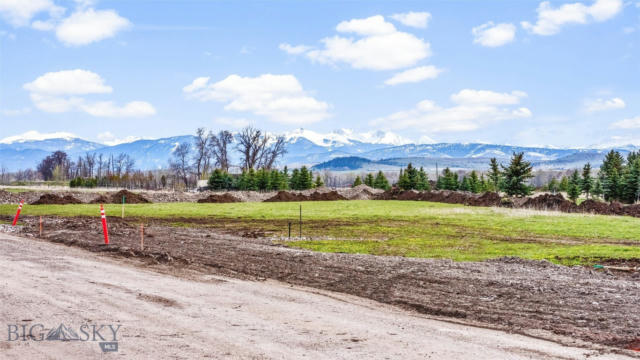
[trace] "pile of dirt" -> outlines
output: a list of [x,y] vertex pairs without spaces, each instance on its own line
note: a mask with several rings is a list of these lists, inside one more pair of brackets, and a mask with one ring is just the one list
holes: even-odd
[[266,202],[285,202],[308,201],[325,201],[348,200],[344,196],[340,195],[337,191],[333,190],[332,191],[324,192],[323,193],[316,191],[308,195],[301,193],[292,192],[284,191],[280,191],[274,196],[263,201]]
[[578,212],[578,206],[572,202],[566,199],[560,194],[544,194],[539,196],[527,199],[522,205],[523,208],[528,208],[540,210],[546,210],[566,212],[572,213],[573,212]]
[[138,194],[131,192],[127,190],[122,190],[112,195],[109,203],[118,204],[122,204],[123,195],[125,198],[125,203],[130,204],[137,204],[150,203],[150,201],[144,197]]
[[48,193],[49,194],[44,194],[36,201],[31,203],[31,205],[55,205],[76,204],[82,204],[82,202],[76,198],[70,195],[59,196],[54,194]]
[[99,195],[99,196],[89,202],[91,204],[100,204],[111,203],[111,200],[104,195]]
[[615,210],[619,210],[615,205],[613,206],[607,203],[590,199],[586,200],[579,205],[578,208],[580,212],[596,214],[607,215],[616,215],[621,214]]
[[376,198],[380,194],[385,192],[381,189],[376,189],[369,186],[365,184],[362,184],[352,188],[339,189],[339,193],[349,200],[370,200]]
[[212,194],[207,197],[198,200],[197,202],[200,203],[230,203],[241,202],[241,200],[228,193],[225,193],[221,194]]
[[493,207],[501,205],[502,199],[498,193],[494,192],[486,192],[478,197],[473,197],[468,200],[466,204],[472,206],[476,206]]

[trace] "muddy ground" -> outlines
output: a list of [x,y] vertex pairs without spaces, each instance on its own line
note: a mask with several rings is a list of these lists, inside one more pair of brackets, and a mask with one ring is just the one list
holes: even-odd
[[[145,250],[140,252],[140,223],[133,219],[109,218],[110,246],[103,246],[99,218],[46,218],[43,239],[80,247],[97,252],[109,252],[117,256],[146,258],[152,263],[166,263],[181,266],[188,264],[202,264],[215,274],[252,279],[273,279],[289,283],[355,295],[433,315],[457,319],[518,333],[537,336],[567,343],[574,339],[621,348],[640,347],[640,274],[602,272],[583,267],[564,267],[547,262],[508,258],[483,262],[454,262],[445,260],[321,253],[289,248],[256,234],[247,234],[243,237],[204,226],[200,218],[196,227],[173,227],[164,220],[146,220]],[[38,236],[38,218],[24,217],[25,226],[17,231],[20,236]]]

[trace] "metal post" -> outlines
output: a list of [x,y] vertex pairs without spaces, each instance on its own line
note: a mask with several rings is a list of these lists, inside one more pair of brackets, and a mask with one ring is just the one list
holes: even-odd
[[291,234],[292,222],[289,221],[288,224],[288,238],[291,239]]

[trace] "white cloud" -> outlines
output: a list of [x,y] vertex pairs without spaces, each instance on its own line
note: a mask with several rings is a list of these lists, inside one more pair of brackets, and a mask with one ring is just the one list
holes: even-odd
[[31,19],[37,14],[43,12],[48,12],[52,17],[59,16],[64,12],[64,8],[57,6],[50,0],[0,0],[0,15],[8,22],[15,27],[28,25]]
[[640,116],[637,116],[633,118],[624,119],[613,123],[610,127],[616,129],[636,129],[640,128]]
[[21,109],[4,109],[0,110],[0,114],[4,116],[18,116],[27,114],[31,112],[31,108],[25,107]]
[[49,72],[39,77],[35,80],[22,86],[26,89],[34,93],[50,95],[74,95],[104,93],[112,93],[112,88],[104,84],[104,80],[97,74],[90,71],[79,69],[67,70],[55,72]]
[[384,84],[391,85],[395,85],[405,83],[414,83],[422,81],[429,79],[433,79],[437,77],[443,70],[435,67],[435,66],[430,65],[428,66],[422,66],[410,69],[396,74],[392,77],[386,80]]
[[510,93],[501,93],[490,91],[465,89],[449,97],[456,105],[449,107],[441,107],[431,100],[424,100],[420,102],[412,109],[397,112],[385,117],[373,120],[370,125],[377,126],[383,126],[393,129],[405,129],[409,128],[431,134],[441,132],[459,132],[476,130],[480,128],[500,121],[531,117],[532,113],[528,108],[516,106],[526,94],[520,91],[514,91]]
[[431,14],[427,12],[408,12],[406,13],[400,13],[392,15],[391,18],[407,26],[418,28],[426,28],[430,19],[431,19]]
[[497,47],[502,46],[511,42],[515,39],[516,26],[512,24],[508,23],[495,24],[492,22],[488,22],[472,29],[472,33],[474,37],[474,43],[476,43],[486,47]]
[[35,130],[31,130],[21,134],[4,138],[0,140],[0,143],[4,144],[8,144],[16,142],[34,141],[38,141],[50,139],[57,139],[61,138],[68,139],[76,138],[76,135],[68,132],[41,133]]
[[588,6],[582,3],[568,3],[556,8],[552,7],[549,1],[544,1],[540,3],[537,9],[538,17],[535,25],[525,21],[521,22],[522,27],[532,33],[539,35],[553,35],[558,33],[564,25],[577,24],[586,24],[592,22],[600,22],[605,21],[615,16],[622,10],[623,6],[622,0],[596,0],[592,5]]
[[617,98],[606,99],[602,99],[602,98],[585,100],[584,107],[585,111],[590,112],[595,112],[616,109],[620,109],[625,108],[626,104],[621,98]]
[[115,36],[117,32],[121,31],[131,26],[130,21],[119,15],[113,10],[101,10],[88,9],[75,12],[69,17],[63,20],[56,28],[56,37],[62,42],[67,45],[76,46],[85,45],[108,38]]
[[23,88],[29,91],[31,100],[37,108],[43,111],[57,113],[72,111],[83,111],[93,116],[106,117],[137,117],[155,115],[155,109],[151,104],[141,101],[133,101],[121,106],[117,106],[111,101],[87,101],[82,95],[103,94],[111,93],[113,89],[105,84],[104,79],[99,75],[90,71],[79,69],[47,73],[28,83],[24,84]]
[[513,91],[510,93],[501,93],[485,90],[464,89],[450,97],[453,102],[460,104],[474,104],[497,105],[511,105],[518,104],[521,98],[525,97],[528,95],[521,91]]
[[409,33],[398,31],[393,24],[387,22],[380,14],[364,19],[354,19],[339,23],[336,28],[339,33],[348,34],[353,34],[358,37],[349,37],[338,35],[322,39],[323,49],[311,49],[303,53],[313,61],[325,64],[345,63],[357,69],[382,70],[393,70],[412,66],[431,55],[429,43]]
[[283,50],[289,54],[296,55],[302,54],[312,49],[313,48],[309,46],[301,45],[293,46],[287,43],[283,43],[279,45],[279,49]]
[[319,121],[328,117],[329,105],[310,96],[305,92],[296,77],[292,75],[282,75],[264,74],[257,77],[244,77],[234,74],[218,82],[210,83],[208,77],[198,77],[190,84],[184,87],[183,91],[187,96],[204,101],[216,101],[226,103],[224,109],[228,111],[249,112],[266,117],[275,122],[300,125]]
[[80,108],[87,113],[93,116],[100,117],[138,117],[151,116],[156,114],[156,110],[150,103],[142,101],[132,101],[122,106],[118,106],[111,101],[100,101],[98,102],[94,102],[82,104]]
[[354,33],[365,36],[376,35],[383,35],[396,32],[394,25],[385,21],[383,16],[378,15],[363,19],[354,19],[347,21],[343,21],[336,26],[336,31],[346,33]]

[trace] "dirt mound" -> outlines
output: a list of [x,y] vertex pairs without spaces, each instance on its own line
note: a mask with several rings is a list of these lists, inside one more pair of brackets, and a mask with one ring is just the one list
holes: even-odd
[[104,195],[99,195],[99,196],[89,202],[91,204],[100,204],[111,203],[111,200]]
[[467,201],[467,205],[474,206],[482,206],[489,207],[500,206],[502,199],[498,193],[494,192],[486,192],[480,196],[471,198]]
[[274,196],[268,199],[264,200],[264,202],[284,202],[307,201],[327,201],[344,200],[348,200],[344,196],[340,195],[337,191],[333,190],[331,191],[322,193],[317,191],[307,195],[300,193],[290,192],[284,191],[280,191]]
[[365,184],[362,184],[352,188],[340,189],[340,194],[350,200],[370,200],[376,198],[380,194],[384,192],[384,190],[372,188]]
[[212,194],[205,198],[200,199],[196,202],[201,203],[230,203],[241,202],[241,200],[228,193],[225,193],[221,194]]
[[572,202],[566,199],[560,194],[544,194],[539,196],[527,199],[522,205],[522,207],[540,210],[546,210],[566,212],[578,212],[578,206]]
[[123,195],[125,198],[125,203],[129,204],[133,204],[150,203],[150,201],[144,197],[138,194],[131,192],[127,190],[121,190],[111,196],[109,203],[118,204],[122,204]]
[[60,196],[53,194],[44,194],[36,201],[31,203],[31,205],[55,205],[76,204],[82,204],[82,202],[76,198],[70,195]]
[[616,206],[612,206],[609,204],[604,202],[598,201],[592,199],[588,199],[581,203],[578,207],[581,212],[597,214],[606,215],[615,215],[619,214],[619,210]]
[[[626,215],[634,217],[640,217],[640,205],[638,204],[632,204],[634,205],[629,205],[622,207],[622,211],[624,215]],[[618,208],[614,208],[615,204],[611,204],[610,207],[612,211],[616,211],[617,209]]]

